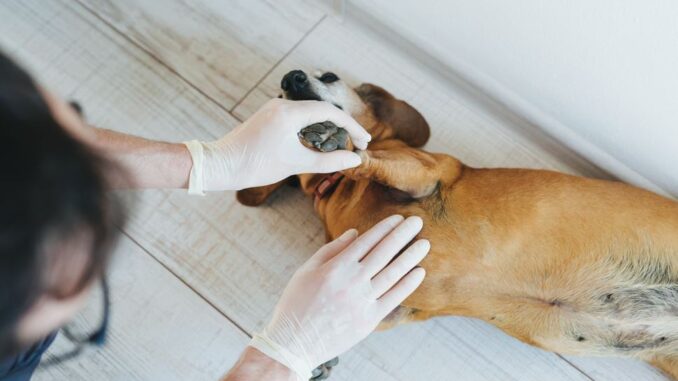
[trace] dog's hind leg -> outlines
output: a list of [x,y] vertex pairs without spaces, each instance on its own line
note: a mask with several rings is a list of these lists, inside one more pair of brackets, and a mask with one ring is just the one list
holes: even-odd
[[399,190],[416,199],[431,195],[438,187],[454,183],[462,173],[463,166],[459,161],[448,155],[430,153],[410,147],[399,141],[392,140],[378,142],[373,149],[362,151],[357,151],[361,156],[363,163],[358,167],[343,171],[347,177],[355,179],[368,179]]

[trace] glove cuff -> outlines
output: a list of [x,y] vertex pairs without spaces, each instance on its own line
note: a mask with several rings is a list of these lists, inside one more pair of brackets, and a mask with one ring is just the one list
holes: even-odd
[[263,335],[255,334],[248,345],[258,350],[269,357],[285,366],[295,373],[297,374],[298,380],[306,381],[312,378],[312,369],[307,362],[290,352],[290,351],[274,342]]
[[204,158],[204,148],[202,142],[195,140],[184,142],[183,143],[187,148],[191,156],[193,164],[190,172],[189,179],[188,194],[204,196],[204,182],[203,178]]

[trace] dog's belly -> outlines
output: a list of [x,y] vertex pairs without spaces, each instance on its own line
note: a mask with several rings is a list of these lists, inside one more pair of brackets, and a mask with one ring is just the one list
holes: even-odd
[[414,309],[410,316],[411,320],[418,320],[440,315],[461,315],[480,318],[501,328],[524,342],[557,352],[575,354],[628,356],[649,358],[658,353],[678,355],[678,268],[661,253],[645,247],[637,247],[628,252],[624,250],[575,253],[555,250],[548,253],[527,246],[509,247],[502,253],[493,252],[492,256],[504,254],[502,258],[488,259],[485,255],[475,254],[476,261],[461,257],[467,246],[459,242],[458,249],[435,254],[423,264],[428,274],[424,284],[403,305]]

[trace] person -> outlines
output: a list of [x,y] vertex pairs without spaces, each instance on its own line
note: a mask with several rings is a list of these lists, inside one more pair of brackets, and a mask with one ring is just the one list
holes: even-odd
[[[0,158],[4,164],[0,203],[0,380],[28,380],[60,327],[64,328],[82,307],[92,288],[103,278],[118,229],[125,221],[121,206],[108,190],[126,188],[186,188],[191,194],[238,189],[269,184],[298,173],[328,173],[360,165],[359,155],[348,151],[321,153],[306,148],[297,139],[296,132],[308,124],[329,120],[347,129],[356,147],[365,149],[371,136],[348,115],[330,104],[315,101],[295,102],[273,98],[239,127],[214,142],[169,143],[153,141],[86,125],[76,104],[69,104],[33,82],[29,75],[6,56],[0,54],[0,137],[3,142]],[[318,250],[290,279],[267,327],[255,336],[233,368],[224,376],[224,380],[284,380],[309,379],[312,369],[351,348],[373,331],[380,321],[418,287],[426,274],[418,265],[431,247],[424,239],[408,246],[423,226],[419,217],[391,216],[360,236],[353,228]],[[101,328],[82,342],[103,342],[105,323]]]

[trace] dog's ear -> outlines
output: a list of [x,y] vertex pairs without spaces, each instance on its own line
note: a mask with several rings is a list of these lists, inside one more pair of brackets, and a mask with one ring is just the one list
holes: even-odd
[[264,203],[269,197],[272,194],[280,187],[288,183],[294,183],[295,177],[290,177],[274,184],[258,187],[243,189],[236,192],[236,199],[242,204],[246,206],[258,206]]
[[361,98],[372,110],[378,121],[390,127],[393,131],[393,136],[398,139],[413,147],[421,147],[427,142],[430,136],[430,129],[428,124],[424,118],[417,110],[407,103],[398,99],[382,88],[378,86],[370,84],[363,84],[356,89],[357,93]]

